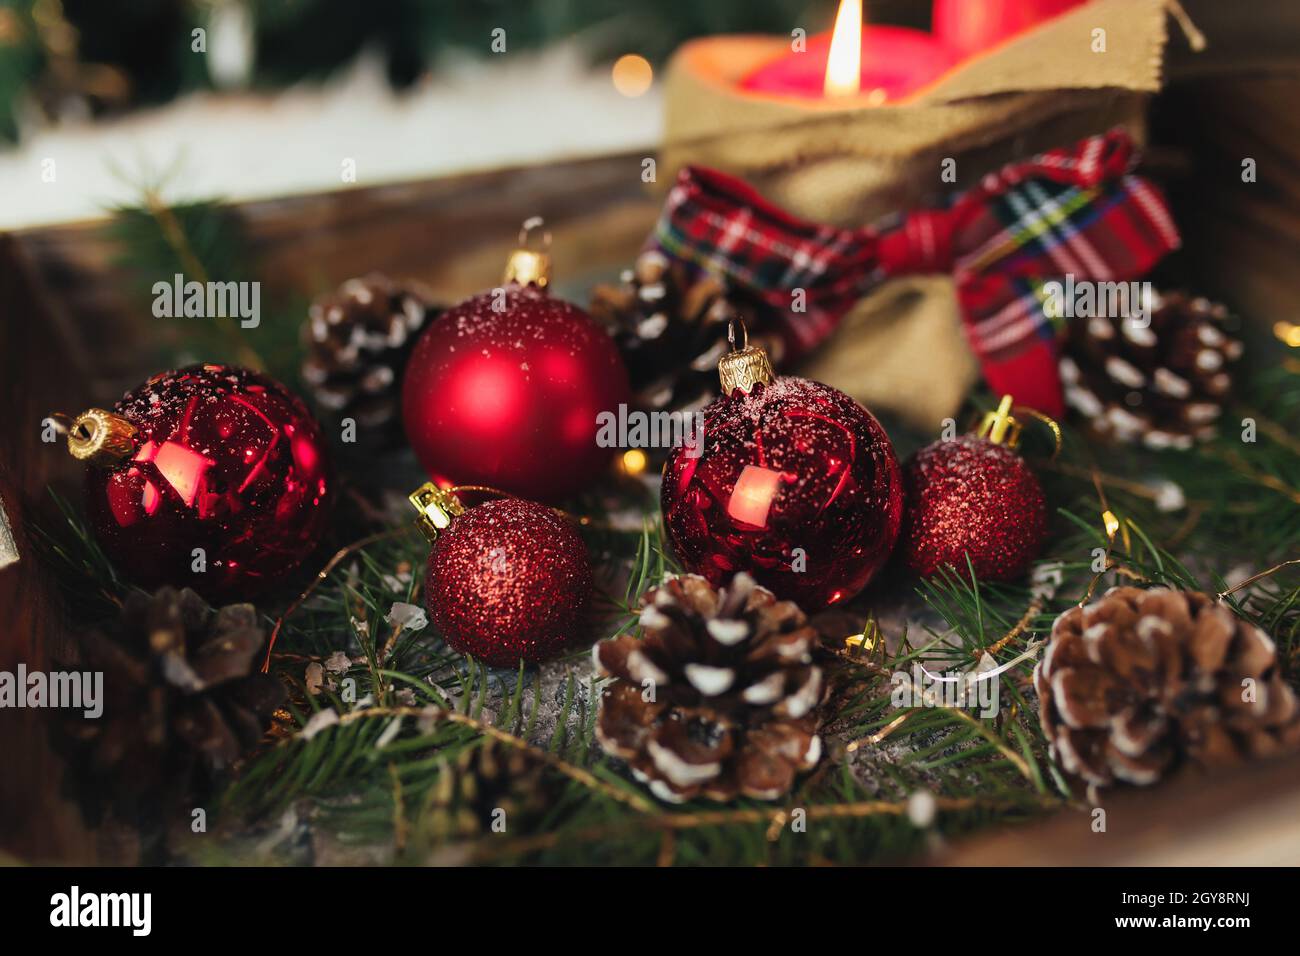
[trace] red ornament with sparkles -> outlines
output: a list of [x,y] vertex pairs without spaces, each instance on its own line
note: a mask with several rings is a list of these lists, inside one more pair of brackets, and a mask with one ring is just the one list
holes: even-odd
[[629,401],[628,376],[610,336],[579,308],[548,295],[549,262],[544,254],[521,249],[510,259],[505,287],[476,295],[441,315],[419,339],[406,370],[403,389],[403,418],[409,442],[428,473],[440,484],[483,484],[529,498],[556,501],[585,488],[607,468],[614,449],[597,445],[597,416]]
[[429,614],[450,647],[495,667],[516,667],[521,659],[531,664],[548,660],[588,632],[593,580],[585,545],[570,523],[547,506],[515,498],[493,500],[465,509],[454,494],[428,483],[410,497],[422,514],[421,526],[433,540],[427,570],[426,599]]
[[1046,498],[1040,484],[1021,457],[1012,450],[1019,429],[1009,417],[1010,401],[1007,397],[998,411],[987,417],[980,434],[936,442],[920,450],[905,466],[906,517],[899,547],[901,559],[913,572],[927,577],[946,565],[966,575],[968,557],[978,579],[1003,582],[1022,576],[1045,545],[1048,529]]
[[249,598],[282,582],[314,550],[325,529],[333,481],[326,446],[319,427],[302,402],[273,380],[244,368],[205,364],[159,374],[122,398],[111,412],[94,408],[80,415],[69,432],[69,451],[90,463],[85,479],[87,520],[106,554],[129,581],[149,589],[165,584],[191,587],[212,601]]
[[763,350],[747,347],[724,356],[719,366],[724,394],[704,411],[703,447],[677,447],[666,466],[660,499],[666,530],[675,552],[685,567],[719,586],[743,569],[783,599],[794,600],[810,613],[858,593],[888,559],[901,525],[902,496],[899,467],[889,438],[875,418],[854,400],[831,387],[796,377],[775,378]]

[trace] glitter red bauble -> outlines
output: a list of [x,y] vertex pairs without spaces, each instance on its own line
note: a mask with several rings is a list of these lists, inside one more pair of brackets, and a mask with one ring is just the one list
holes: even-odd
[[1039,482],[1020,456],[1005,446],[971,435],[931,444],[918,452],[905,466],[906,517],[899,547],[900,558],[913,572],[927,577],[947,565],[966,575],[968,556],[978,579],[1002,582],[1020,577],[1045,544],[1048,530],[1046,498]]
[[408,440],[429,475],[440,484],[483,484],[531,499],[555,501],[585,488],[608,467],[613,449],[597,445],[597,415],[630,400],[627,374],[611,338],[581,310],[530,285],[511,284],[473,297],[444,313],[422,334],[406,367],[403,390],[403,418]]
[[539,664],[588,633],[593,580],[585,545],[570,523],[546,506],[509,497],[480,504],[457,516],[434,542],[428,562],[426,600],[430,616],[450,646],[494,667],[515,667],[521,660]]
[[794,600],[809,613],[857,594],[888,559],[901,523],[902,495],[899,468],[890,440],[876,419],[852,398],[828,386],[799,378],[785,377],[716,399],[705,411],[703,448],[677,447],[665,467],[661,501],[666,531],[680,562],[718,586],[743,569],[783,599]]
[[137,428],[133,453],[110,467],[88,466],[85,479],[86,511],[91,528],[107,556],[128,581],[149,589],[165,584],[190,587],[211,600],[246,599],[280,584],[317,546],[326,526],[333,481],[327,448],[318,425],[300,400],[268,377],[242,368],[205,364],[159,374],[122,398],[113,410]]

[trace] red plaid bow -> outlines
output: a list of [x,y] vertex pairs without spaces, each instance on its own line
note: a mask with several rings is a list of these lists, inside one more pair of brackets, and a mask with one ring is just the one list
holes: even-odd
[[[969,341],[993,390],[1052,415],[1063,412],[1055,355],[1056,325],[1044,310],[1043,284],[1072,275],[1076,283],[1126,281],[1145,275],[1163,255],[1179,246],[1179,236],[1162,197],[1153,185],[1130,172],[1136,160],[1135,148],[1125,132],[1118,130],[1002,168],[939,208],[910,211],[864,229],[841,229],[797,219],[767,201],[744,182],[709,168],[685,167],[671,192],[652,240],[669,253],[753,289],[780,313],[792,350],[802,353],[822,342],[857,299],[888,278],[910,274],[944,272],[954,275]],[[793,289],[804,289],[806,310],[792,311]]]

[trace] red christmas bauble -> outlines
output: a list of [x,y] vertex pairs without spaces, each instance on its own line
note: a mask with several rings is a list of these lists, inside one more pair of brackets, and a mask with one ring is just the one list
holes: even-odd
[[90,453],[85,479],[86,512],[92,530],[106,554],[129,581],[149,589],[165,584],[191,587],[210,600],[243,599],[268,590],[285,579],[316,547],[325,529],[333,482],[327,447],[319,427],[301,401],[272,379],[242,368],[204,364],[158,374],[120,399],[112,413],[88,411],[74,428],[69,444],[77,454],[78,440],[97,440],[116,430],[118,445]]
[[1020,456],[1006,446],[971,434],[935,443],[920,450],[904,467],[906,514],[899,549],[901,559],[913,572],[927,577],[947,565],[965,574],[968,559],[981,580],[1003,581],[1020,577],[1045,544],[1048,529],[1046,497],[1038,480]]
[[675,448],[665,468],[660,500],[666,529],[675,553],[685,566],[718,587],[738,571],[747,571],[762,585],[811,612],[857,594],[888,559],[900,527],[902,502],[899,467],[889,438],[877,420],[852,398],[826,385],[795,377],[784,377],[721,397],[704,410],[703,446]]
[[628,376],[611,338],[580,309],[531,285],[512,284],[469,298],[441,316],[421,335],[406,369],[403,390],[403,419],[409,442],[425,469],[440,484],[483,484],[528,498],[554,502],[585,488],[608,467],[613,449],[597,445],[597,415],[629,401]]
[[509,497],[477,505],[456,516],[434,542],[428,562],[426,597],[429,614],[450,646],[494,667],[514,667],[520,661],[542,663],[588,632],[593,580],[585,545],[570,523],[546,506]]

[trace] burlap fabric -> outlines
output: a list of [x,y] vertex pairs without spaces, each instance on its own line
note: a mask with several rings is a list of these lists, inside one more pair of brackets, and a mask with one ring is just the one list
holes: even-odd
[[[840,225],[862,225],[971,184],[991,169],[1120,125],[1143,142],[1146,98],[1159,88],[1167,32],[1165,0],[1095,0],[964,63],[906,101],[879,106],[741,94],[737,83],[757,66],[789,51],[789,39],[751,36],[705,38],[685,45],[671,61],[665,83],[668,119],[657,181],[668,185],[683,164],[707,165],[744,177],[769,198],[798,215]],[[942,276],[893,281],[862,300],[844,319],[835,334],[800,371],[843,390],[873,408],[895,411],[927,431],[955,411],[979,373],[963,336],[952,282]],[[940,179],[947,158],[955,159],[955,183]],[[1104,31],[1104,51],[1097,51],[1099,31]]]

